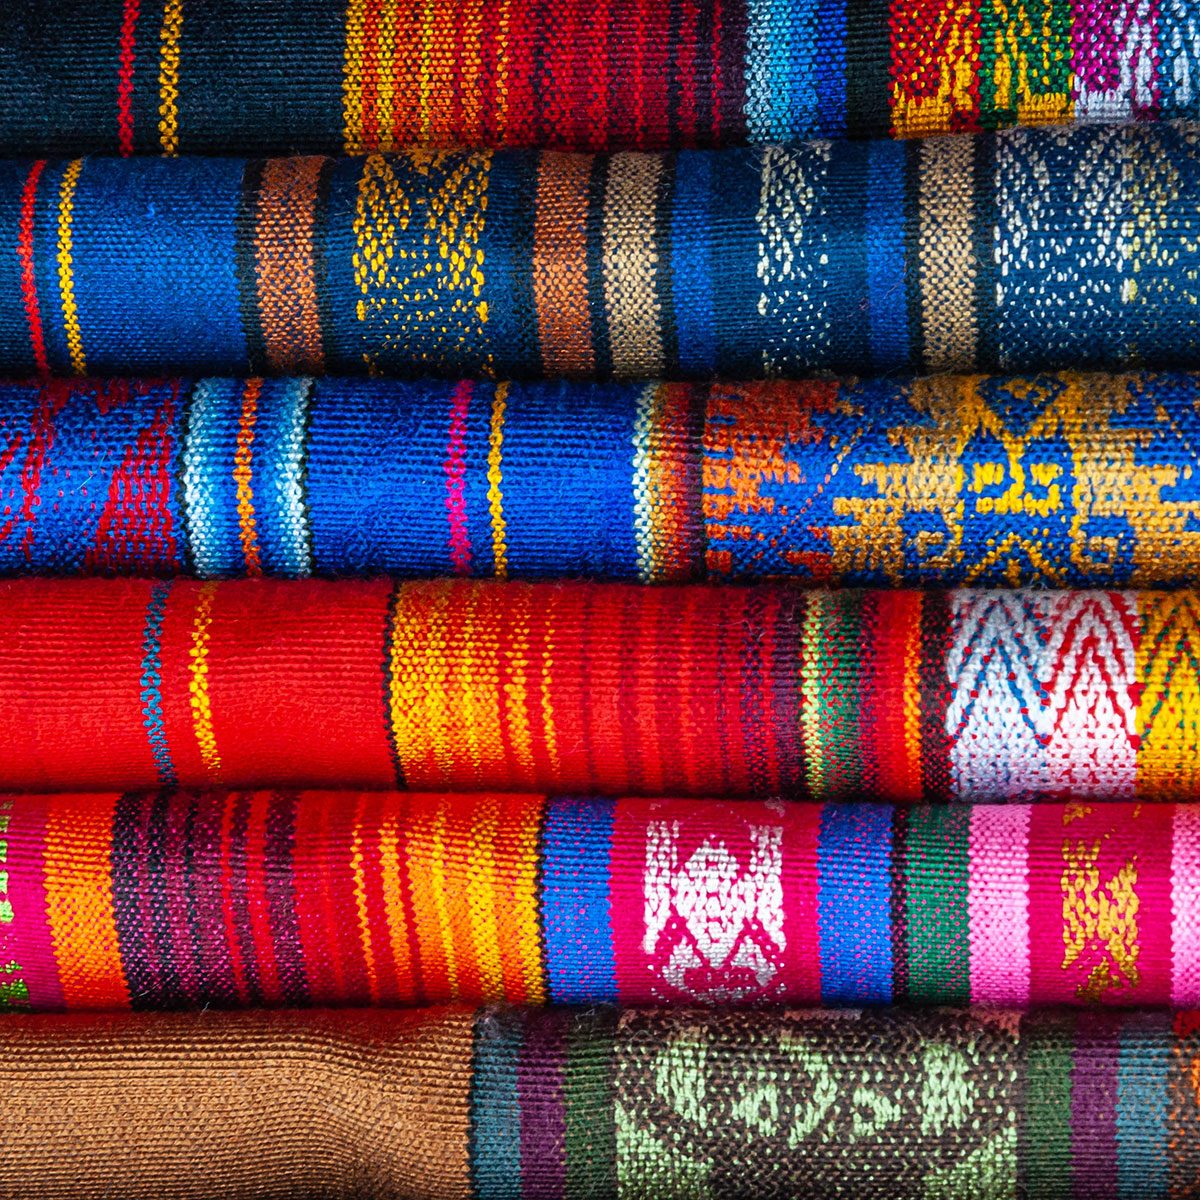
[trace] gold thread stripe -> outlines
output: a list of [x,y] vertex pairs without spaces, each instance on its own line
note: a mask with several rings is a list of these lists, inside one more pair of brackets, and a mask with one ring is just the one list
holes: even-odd
[[823,697],[821,683],[822,670],[821,653],[825,606],[821,593],[813,592],[805,596],[800,652],[801,724],[806,784],[809,796],[822,797],[825,793],[825,767],[821,737]]
[[398,80],[402,77],[403,69],[398,60],[397,49],[403,45],[405,39],[400,36],[397,0],[380,0],[377,21],[375,92],[375,109],[377,132],[372,149],[386,152],[396,149],[398,141],[396,136],[398,97]]
[[179,94],[180,39],[183,16],[183,0],[165,0],[161,36],[159,80],[160,97],[159,112],[159,128],[161,148],[165,155],[173,156],[179,153],[178,100]]
[[344,147],[346,154],[363,154],[366,150],[363,137],[364,33],[367,0],[349,0],[346,17],[346,40],[344,56],[343,95]]
[[507,577],[508,571],[506,528],[503,506],[502,479],[503,451],[503,434],[509,385],[506,381],[495,385],[493,398],[489,436],[488,479],[488,498],[496,576],[502,579]]
[[208,658],[213,607],[218,581],[210,581],[200,584],[193,624],[189,689],[195,734],[203,763],[214,780],[220,780],[221,763],[214,732],[208,673]]
[[250,379],[245,386],[237,436],[233,477],[235,481],[240,540],[248,575],[262,575],[261,559],[257,536],[252,479],[252,457],[258,406],[262,385],[261,379]]
[[57,260],[64,328],[72,370],[81,376],[87,372],[74,285],[74,271],[73,220],[76,190],[83,166],[83,159],[74,159],[65,169],[60,187]]

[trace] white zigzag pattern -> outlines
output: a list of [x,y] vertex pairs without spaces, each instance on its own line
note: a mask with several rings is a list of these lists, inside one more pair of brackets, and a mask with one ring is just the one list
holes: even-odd
[[1017,800],[1063,792],[1080,795],[1129,796],[1133,792],[1136,770],[1134,684],[1136,659],[1133,638],[1136,607],[1132,597],[1123,593],[1058,593],[1028,590],[1007,592],[959,592],[953,599],[954,628],[946,672],[953,691],[947,715],[954,789],[961,798]]

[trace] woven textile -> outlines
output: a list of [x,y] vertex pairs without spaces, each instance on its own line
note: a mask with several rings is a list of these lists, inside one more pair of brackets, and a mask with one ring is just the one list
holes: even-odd
[[1195,322],[1200,266],[1200,127],[1164,124],[893,142],[813,142],[797,147],[601,157],[530,151],[431,151],[337,159],[86,159],[0,162],[0,333],[0,373],[341,373],[746,378],[836,369],[858,373],[1200,364],[1200,333]]
[[782,141],[850,133],[917,135],[1022,123],[1127,121],[1132,118],[1199,115],[1200,13],[1195,0],[1149,5],[1120,0],[1042,0],[1019,6],[999,0],[698,0],[507,1],[469,0],[288,0],[8,0],[0,9],[0,152],[266,153],[301,150],[359,153],[421,142],[618,149]]
[[1200,596],[1193,592],[805,592],[780,586],[644,588],[632,584],[245,580],[220,582],[32,579],[0,583],[0,786],[12,790],[124,789],[164,785],[495,790],[664,795],[806,794],[821,799],[863,794],[875,799],[1089,797],[1180,799],[1200,796]]
[[172,575],[444,574],[623,577],[655,582],[732,577],[793,576],[804,581],[878,585],[1015,584],[1164,586],[1200,578],[1200,471],[1200,375],[1144,373],[749,384],[402,383],[374,380],[79,381],[0,385],[0,573]]
[[668,1004],[853,1003],[1193,1005],[1200,1001],[1200,809],[1187,805],[1072,804],[887,807],[870,805],[363,793],[4,796],[0,1006],[23,1009],[475,1002]]
[[1200,1189],[1200,1115],[1193,1080],[1200,1067],[1200,1017],[1187,1013],[1033,1014],[936,1011],[731,1013],[487,1009],[479,1011],[265,1013],[67,1017],[8,1016],[0,1025],[0,1080],[9,1114],[0,1133],[0,1197],[253,1197],[257,1200],[393,1200],[774,1200],[785,1197],[921,1200],[932,1197],[1011,1200],[1026,1196],[1194,1197]]

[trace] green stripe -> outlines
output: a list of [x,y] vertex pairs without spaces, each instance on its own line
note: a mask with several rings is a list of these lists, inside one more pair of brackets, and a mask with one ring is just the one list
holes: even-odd
[[616,1150],[614,1060],[615,1011],[605,1009],[581,1012],[573,1016],[567,1035],[567,1059],[564,1080],[565,1122],[565,1200],[585,1200],[614,1195],[616,1191]]
[[1071,1141],[1072,1119],[1073,1018],[1049,1015],[1024,1018],[1022,1025],[1022,1041],[1027,1043],[1027,1079],[1021,1143],[1025,1157],[1024,1194],[1044,1200],[1072,1200],[1072,1152]]
[[859,727],[859,698],[863,657],[860,644],[863,593],[854,591],[810,592],[806,598],[802,658],[804,721],[809,758],[806,764],[808,792],[815,799],[843,798],[861,787],[861,737]]
[[919,806],[909,812],[904,852],[909,997],[914,1001],[963,1004],[970,1003],[969,911],[968,893],[970,809],[966,806]]

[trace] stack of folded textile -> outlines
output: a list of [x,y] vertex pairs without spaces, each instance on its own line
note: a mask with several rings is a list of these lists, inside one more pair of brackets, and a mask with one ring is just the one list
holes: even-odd
[[963,1200],[1200,1198],[1200,136],[1200,68],[1200,0],[3,0],[0,20],[0,730],[0,1198],[344,1200]]

